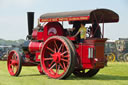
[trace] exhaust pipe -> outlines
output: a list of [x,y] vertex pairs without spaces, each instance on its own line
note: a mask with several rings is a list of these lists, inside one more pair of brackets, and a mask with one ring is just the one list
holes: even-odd
[[34,25],[34,12],[27,12],[28,24],[28,35],[32,35],[32,33]]

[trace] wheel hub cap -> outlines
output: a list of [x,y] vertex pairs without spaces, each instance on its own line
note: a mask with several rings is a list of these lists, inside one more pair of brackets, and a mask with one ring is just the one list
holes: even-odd
[[53,57],[54,62],[59,63],[60,63],[61,57],[61,53],[55,53],[54,52]]
[[12,61],[12,65],[16,65],[17,63],[17,61],[13,60]]

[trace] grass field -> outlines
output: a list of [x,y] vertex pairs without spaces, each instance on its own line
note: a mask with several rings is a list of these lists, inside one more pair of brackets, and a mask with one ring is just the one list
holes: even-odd
[[10,76],[7,70],[7,66],[5,61],[0,61],[0,85],[128,85],[128,63],[119,63],[121,62],[108,63],[108,66],[103,69],[101,69],[99,73],[95,76],[91,78],[80,78],[76,77],[73,75],[72,75],[68,78],[65,80],[57,80],[48,78],[46,75],[40,75],[36,67],[23,67],[21,73],[19,77],[14,77]]

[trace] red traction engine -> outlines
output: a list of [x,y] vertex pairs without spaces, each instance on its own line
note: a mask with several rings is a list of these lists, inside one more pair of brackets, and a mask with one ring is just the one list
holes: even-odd
[[[34,16],[34,12],[28,12],[28,26],[29,36],[28,34],[27,39],[22,45],[21,43],[22,51],[17,50],[15,49],[10,51],[8,58],[7,64],[8,70],[11,76],[17,76],[21,73],[22,66],[37,66],[38,70],[39,70],[40,74],[46,74],[48,77],[56,79],[64,79],[68,77],[73,73],[75,76],[82,77],[91,77],[97,74],[100,69],[103,68],[106,62],[106,58],[104,56],[104,46],[105,42],[107,39],[103,37],[104,33],[104,23],[108,23],[117,22],[119,21],[119,17],[116,13],[111,10],[105,9],[94,9],[96,10],[92,10],[74,11],[70,12],[50,13],[44,14],[40,16],[39,21],[40,23],[33,29]],[[92,26],[88,28],[88,35],[84,42],[82,43],[79,42],[79,34],[76,38],[72,36],[79,30],[81,22],[85,22],[87,24],[92,24]],[[75,31],[74,29],[73,32],[71,32],[63,27],[63,22],[66,21],[70,23],[68,24],[73,24],[73,27],[75,27]],[[101,29],[99,24],[102,24],[102,29]],[[95,22],[95,27],[94,25]]]

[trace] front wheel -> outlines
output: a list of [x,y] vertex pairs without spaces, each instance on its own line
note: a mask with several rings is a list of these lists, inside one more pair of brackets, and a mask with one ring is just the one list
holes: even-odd
[[9,53],[7,62],[8,72],[9,72],[11,76],[18,76],[20,74],[22,67],[22,60],[21,56],[17,50],[11,50],[13,51],[9,51],[11,52]]
[[87,69],[83,70],[76,70],[72,73],[76,76],[79,77],[92,77],[98,73],[99,69]]
[[58,79],[64,79],[71,75],[71,74],[74,70],[75,64],[75,58],[74,54],[75,55],[69,43],[68,41],[67,43],[67,40],[60,36],[55,36],[51,37],[47,40],[45,42],[42,49],[41,54],[41,65],[46,75],[47,75],[51,78]]

